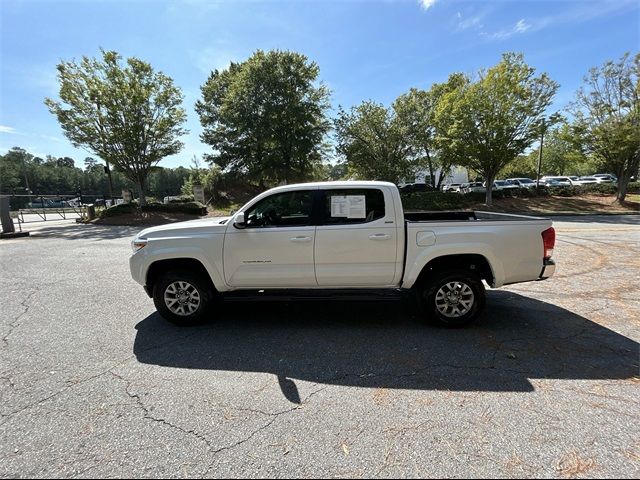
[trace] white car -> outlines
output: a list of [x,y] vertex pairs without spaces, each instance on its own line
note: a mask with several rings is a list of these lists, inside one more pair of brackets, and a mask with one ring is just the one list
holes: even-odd
[[591,176],[596,179],[598,183],[617,183],[618,180],[617,177],[611,174],[595,174]]
[[535,188],[537,183],[533,180],[529,178],[510,178],[506,180],[511,183],[516,185],[521,188]]
[[573,183],[569,177],[563,176],[545,176],[541,178],[541,182],[542,181],[548,184],[548,180],[552,180],[555,182],[553,186],[571,186],[574,184]]
[[576,185],[580,185],[595,184],[599,183],[597,178],[595,177],[583,176],[578,178],[578,180],[574,181],[575,186]]
[[464,183],[460,188],[460,192],[463,193],[482,192],[486,192],[486,188],[484,187],[482,182],[471,182],[467,183]]
[[242,207],[233,217],[209,218],[144,229],[133,240],[130,268],[133,279],[144,287],[162,316],[176,324],[193,324],[216,316],[219,311],[211,307],[222,298],[319,296],[331,298],[334,294],[363,296],[372,293],[394,295],[410,292],[415,294],[424,315],[446,325],[457,326],[473,322],[485,305],[484,281],[494,288],[509,284],[546,279],[555,273],[555,264],[552,257],[556,234],[550,219],[469,211],[404,213],[398,188],[393,183],[346,181],[281,186],[262,193]]
[[[492,190],[512,190],[520,188],[519,186],[510,182],[506,180],[494,180]],[[486,181],[483,185],[486,187]]]
[[458,183],[454,183],[452,184],[447,184],[442,187],[442,192],[460,192],[460,187],[461,189],[462,184]]

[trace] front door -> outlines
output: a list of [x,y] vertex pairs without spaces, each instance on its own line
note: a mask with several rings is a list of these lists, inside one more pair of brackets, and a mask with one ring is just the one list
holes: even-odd
[[311,218],[314,190],[297,190],[280,193],[276,193],[257,202],[245,211],[246,227],[241,229],[229,224],[224,241],[224,271],[227,284],[233,287],[246,288],[301,288],[317,286],[314,269],[314,256],[315,228],[312,224]]

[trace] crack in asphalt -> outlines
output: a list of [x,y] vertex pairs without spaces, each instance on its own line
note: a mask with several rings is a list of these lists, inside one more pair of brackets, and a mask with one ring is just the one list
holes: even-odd
[[[112,370],[127,363],[133,359],[137,358],[135,354],[129,356],[113,365],[107,369],[99,373],[75,382],[69,382],[67,379],[67,385],[55,392],[45,397],[30,403],[18,409],[8,413],[0,413],[0,418],[6,419],[0,425],[1,426],[5,424],[10,418],[31,408],[41,404],[65,392],[78,386],[112,372]],[[192,333],[171,341],[157,344],[143,350],[140,353],[146,352],[154,349],[163,347],[171,344],[180,342],[197,334],[196,333]],[[12,378],[0,377],[4,380],[8,381],[12,388],[15,388]]]
[[144,412],[143,418],[155,422],[162,424],[188,435],[193,436],[199,440],[204,442],[208,447],[212,447],[211,441],[204,435],[192,429],[188,430],[165,419],[156,417],[150,414],[151,410],[147,407],[146,407],[139,394],[130,391],[131,382],[120,375],[112,371],[108,372],[114,377],[125,383],[125,391],[128,396],[136,401],[136,405]]
[[9,331],[3,336],[2,341],[5,347],[9,345],[8,339],[16,328],[20,325],[20,320],[23,316],[27,314],[31,306],[28,303],[31,299],[41,288],[37,287],[29,295],[20,302],[20,304],[24,309],[14,320],[8,323],[9,327]]
[[[307,404],[312,397],[329,387],[326,385],[312,392],[303,399],[299,405],[277,412],[272,413],[256,410],[253,412],[265,414],[272,417],[267,423],[252,432],[244,438],[230,445],[224,446],[217,449],[212,452],[214,456],[225,451],[230,451],[250,441],[259,433],[270,427],[280,417],[301,409]],[[201,478],[208,478],[211,471],[215,465],[215,461],[210,464],[205,473]],[[251,409],[239,409],[235,408],[235,410],[242,411],[251,411]],[[319,382],[313,385],[317,385],[321,382]]]

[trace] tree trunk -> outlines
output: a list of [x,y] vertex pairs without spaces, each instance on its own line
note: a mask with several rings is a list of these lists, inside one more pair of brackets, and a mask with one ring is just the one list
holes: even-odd
[[138,183],[139,193],[139,206],[141,207],[146,205],[146,189],[145,180],[143,179],[139,179]]
[[625,162],[626,168],[621,168],[621,172],[618,176],[618,189],[616,197],[616,202],[621,203],[625,201],[627,193],[628,186],[630,179],[638,169],[640,162],[640,154],[636,154],[629,162]]
[[436,181],[433,168],[433,163],[431,158],[430,153],[428,148],[425,148],[427,158],[430,177],[430,182],[431,186],[435,187],[436,185]]
[[492,174],[486,174],[484,175],[486,180],[486,190],[485,203],[488,207],[492,205],[492,191],[493,183],[495,179],[495,174],[491,173]]

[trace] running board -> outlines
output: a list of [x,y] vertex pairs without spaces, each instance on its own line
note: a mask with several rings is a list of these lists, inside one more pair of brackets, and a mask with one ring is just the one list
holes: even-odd
[[270,289],[268,290],[248,290],[227,292],[222,295],[224,301],[297,301],[320,300],[343,301],[395,301],[403,299],[407,294],[407,290],[395,289],[388,290],[384,289],[362,289],[340,290],[319,290],[297,289]]

